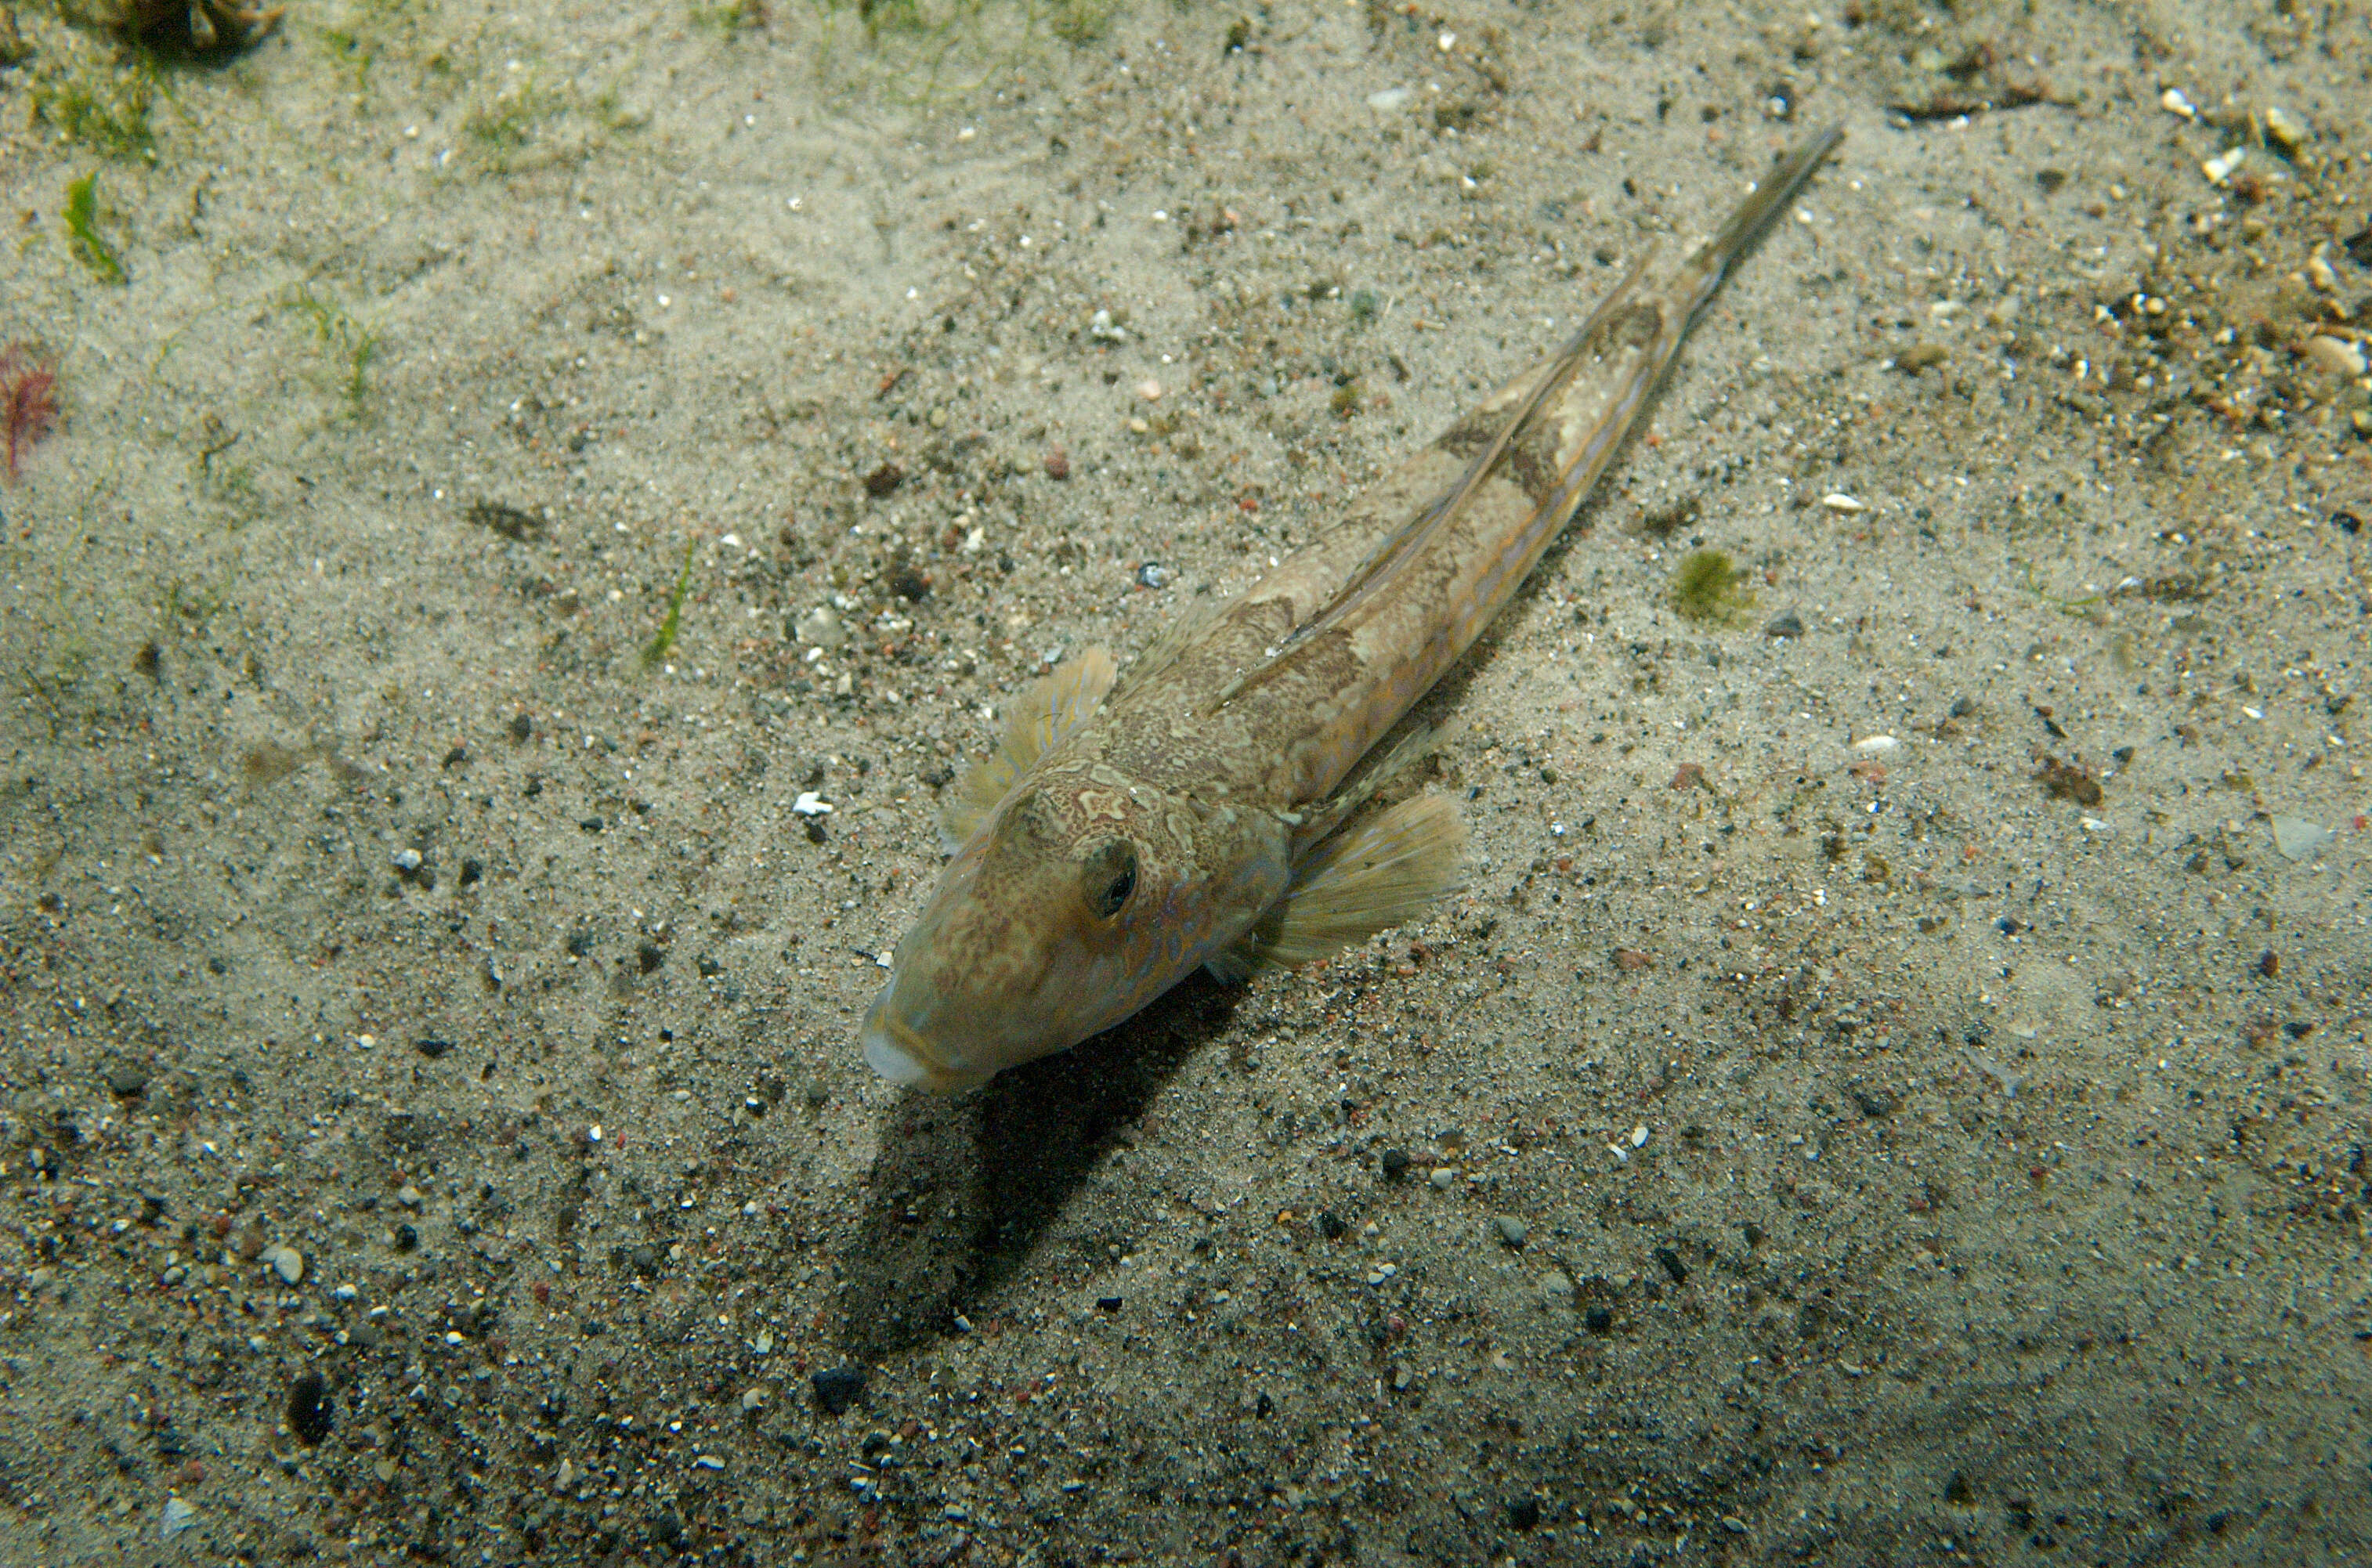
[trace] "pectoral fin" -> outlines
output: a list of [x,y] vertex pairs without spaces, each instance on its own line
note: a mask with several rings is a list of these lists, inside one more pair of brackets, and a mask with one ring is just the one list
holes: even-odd
[[1448,798],[1429,794],[1406,800],[1318,845],[1300,865],[1284,900],[1250,934],[1211,961],[1208,968],[1221,981],[1238,981],[1264,968],[1296,966],[1326,958],[1380,931],[1413,921],[1459,884],[1466,829]]
[[1099,645],[1059,666],[1034,683],[1009,713],[1006,727],[996,750],[968,768],[942,811],[942,839],[950,852],[959,848],[1039,758],[1060,742],[1094,713],[1115,681],[1116,667],[1110,652]]

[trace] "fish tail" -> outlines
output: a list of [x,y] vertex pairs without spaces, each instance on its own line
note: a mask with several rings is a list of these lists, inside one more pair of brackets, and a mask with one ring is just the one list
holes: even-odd
[[1844,126],[1832,124],[1787,152],[1758,180],[1755,190],[1731,215],[1722,226],[1688,259],[1675,280],[1675,293],[1680,296],[1686,308],[1685,319],[1691,319],[1715,293],[1738,261],[1751,248],[1843,140]]

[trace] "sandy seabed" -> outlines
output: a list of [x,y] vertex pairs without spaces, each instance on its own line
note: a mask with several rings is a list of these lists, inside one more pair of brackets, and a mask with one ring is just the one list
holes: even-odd
[[[636,1562],[1304,1564],[2343,1562],[2372,1553],[2364,724],[2372,586],[2364,338],[2372,322],[2372,22],[2362,6],[2113,5],[1064,6],[941,15],[821,8],[300,0],[261,42],[223,57],[128,52],[34,5],[0,84],[0,341],[56,369],[57,430],[19,452],[0,568],[0,1558],[11,1562]],[[853,1026],[938,865],[937,797],[1044,665],[1100,642],[1125,658],[1206,596],[1231,594],[1578,319],[1650,245],[1668,261],[1723,215],[1777,147],[1834,120],[1845,145],[1723,296],[1575,533],[1424,712],[1458,726],[1427,774],[1474,826],[1469,889],[1433,918],[1305,973],[1183,987],[1114,1034],[948,1101],[895,1092],[865,1069]],[[1674,578],[1703,549],[1745,571],[1730,603],[1684,616]]]

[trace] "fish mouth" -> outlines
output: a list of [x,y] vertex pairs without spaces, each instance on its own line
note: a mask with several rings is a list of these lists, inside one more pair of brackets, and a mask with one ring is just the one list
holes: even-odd
[[859,1034],[866,1062],[882,1079],[898,1086],[944,1093],[975,1086],[991,1075],[949,1058],[943,1049],[907,1025],[891,1005],[895,981],[885,986],[869,1009]]

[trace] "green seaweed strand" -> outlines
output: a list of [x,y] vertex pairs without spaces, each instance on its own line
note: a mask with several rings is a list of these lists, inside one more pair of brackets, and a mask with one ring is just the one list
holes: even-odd
[[64,218],[74,254],[95,275],[107,284],[123,285],[129,279],[118,255],[96,231],[96,170],[80,179],[68,183]]
[[641,655],[645,668],[656,668],[665,660],[677,640],[680,612],[689,592],[697,539],[688,540],[682,565],[671,594],[667,614],[657,634]]

